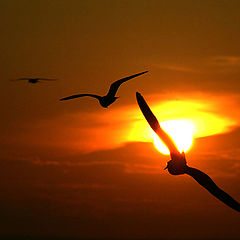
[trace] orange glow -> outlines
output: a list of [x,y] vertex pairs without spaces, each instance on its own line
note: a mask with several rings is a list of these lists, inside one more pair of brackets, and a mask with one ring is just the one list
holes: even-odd
[[[39,123],[52,129],[56,128],[56,120],[61,128],[61,134],[54,133],[54,137],[58,136],[55,142],[52,141],[48,144],[60,144],[75,151],[82,151],[86,152],[95,151],[101,149],[109,149],[119,147],[129,142],[154,142],[153,132],[145,119],[136,103],[135,104],[118,108],[113,106],[109,109],[96,108],[96,112],[87,112],[84,114],[76,112],[70,113],[44,123]],[[191,140],[188,140],[188,147],[183,147],[179,145],[174,137],[169,131],[175,129],[172,123],[190,123],[189,127],[185,125],[179,129],[184,129],[185,133],[177,134],[181,136],[186,136],[186,129],[191,129],[192,133],[193,139],[217,134],[221,134],[229,132],[239,125],[240,114],[237,110],[239,100],[233,96],[216,95],[216,96],[204,94],[199,95],[194,93],[184,98],[176,94],[171,96],[161,95],[144,96],[147,102],[163,128],[170,134],[178,146],[180,151],[187,151],[191,144]],[[167,99],[181,99],[177,101],[170,101]],[[165,128],[165,124],[169,125],[169,130]],[[186,141],[179,140],[181,143]],[[161,152],[168,153],[163,150]],[[40,136],[42,133],[38,133]]]
[[[210,102],[207,102],[203,100],[200,101],[194,100],[195,101],[186,100],[182,101],[165,101],[157,105],[152,104],[151,109],[159,121],[162,127],[173,139],[180,151],[187,151],[191,146],[193,139],[222,133],[230,131],[233,127],[237,125],[238,121],[233,118],[227,117],[217,111],[219,106],[214,101]],[[139,110],[139,120],[134,122],[128,136],[128,141],[153,141],[157,149],[164,154],[169,154],[168,149],[163,144],[152,130]]]
[[[193,141],[193,131],[194,127],[193,125],[190,121],[182,120],[170,120],[161,123],[161,127],[169,134],[175,143],[177,147],[180,152],[184,151],[185,152],[190,149],[191,146]],[[168,149],[155,133],[153,132],[152,136],[154,141],[155,146],[161,153],[165,154],[169,154],[169,150]]]

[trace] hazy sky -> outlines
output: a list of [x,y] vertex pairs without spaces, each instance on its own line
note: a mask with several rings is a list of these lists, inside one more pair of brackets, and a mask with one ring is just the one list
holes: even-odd
[[[31,237],[124,238],[201,239],[240,239],[240,215],[217,200],[188,176],[172,176],[163,170],[169,157],[158,152],[150,140],[149,129],[136,104],[135,91],[142,93],[161,121],[178,118],[193,119],[197,125],[193,146],[186,156],[189,164],[209,174],[217,184],[240,202],[240,112],[239,108],[240,98],[240,0],[205,0],[201,1],[173,0],[94,0],[90,1],[56,0],[0,0],[0,73],[2,89],[0,109],[1,113],[0,124],[0,200],[0,237],[27,236]],[[107,109],[102,109],[95,99],[84,98],[60,102],[59,98],[78,93],[105,94],[113,81],[146,70],[150,72],[122,85],[118,92],[119,99]],[[42,82],[32,85],[25,81],[9,81],[24,77],[58,78],[56,82]]]

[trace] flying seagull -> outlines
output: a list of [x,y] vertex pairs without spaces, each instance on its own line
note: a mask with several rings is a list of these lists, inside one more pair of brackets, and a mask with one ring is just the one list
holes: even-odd
[[73,95],[66,97],[60,99],[60,101],[72,99],[80,97],[84,97],[87,96],[92,97],[98,99],[99,102],[102,107],[106,108],[114,102],[115,102],[118,97],[115,96],[117,92],[117,91],[121,84],[131,79],[146,73],[149,71],[145,71],[140,73],[139,73],[123,78],[112,83],[108,92],[107,95],[103,96],[101,96],[93,94],[79,94]]
[[236,211],[240,212],[240,204],[229,195],[218,187],[208,175],[198,169],[187,166],[186,160],[184,152],[180,153],[177,148],[174,142],[171,138],[161,127],[158,121],[145,101],[141,94],[137,92],[136,95],[138,104],[144,116],[151,127],[156,133],[159,137],[167,146],[170,152],[171,160],[167,163],[167,167],[164,169],[168,169],[168,172],[173,175],[187,174],[192,177],[203,187],[207,190],[214,196],[227,205]]
[[58,79],[54,79],[42,78],[17,78],[19,79],[14,79],[10,81],[18,81],[25,80],[29,82],[30,83],[34,84],[40,81],[55,81]]

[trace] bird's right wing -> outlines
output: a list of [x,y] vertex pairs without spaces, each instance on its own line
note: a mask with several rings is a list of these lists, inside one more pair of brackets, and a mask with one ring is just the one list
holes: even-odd
[[97,95],[91,94],[75,94],[77,95],[73,95],[63,98],[61,98],[60,101],[72,99],[81,97],[88,96],[96,98],[99,100],[101,97]]
[[112,97],[114,97],[115,96],[117,91],[121,84],[131,79],[146,73],[149,71],[145,71],[140,73],[139,73],[126,77],[116,81],[115,82],[111,84],[110,88],[107,94],[107,96]]
[[43,78],[39,78],[39,80],[48,81],[55,81],[59,79],[55,79]]
[[187,167],[186,174],[190,175],[192,177],[202,186],[206,189],[213,195],[221,201],[233,209],[239,212],[240,212],[240,204],[229,195],[218,187],[208,175],[197,169],[189,167]]
[[153,113],[140,93],[137,92],[136,95],[138,104],[144,116],[151,127],[155,132],[168,148],[171,154],[180,154],[174,142],[170,136],[162,129],[157,119]]

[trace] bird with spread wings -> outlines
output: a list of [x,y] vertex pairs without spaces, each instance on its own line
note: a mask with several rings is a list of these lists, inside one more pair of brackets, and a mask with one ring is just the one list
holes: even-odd
[[24,80],[29,82],[30,83],[34,84],[39,82],[40,81],[56,81],[57,79],[42,78],[19,78],[17,79],[13,79],[10,81],[20,81]]
[[168,169],[168,172],[173,175],[187,174],[193,178],[203,187],[207,190],[214,196],[221,201],[236,211],[240,212],[240,204],[235,200],[228,194],[218,187],[210,177],[206,174],[198,169],[187,166],[186,160],[184,152],[180,153],[177,148],[174,142],[171,138],[161,127],[157,119],[154,115],[144,99],[138,91],[136,94],[138,104],[144,116],[151,127],[162,141],[163,141],[168,148],[170,152],[171,160],[167,163],[167,167],[164,169]]
[[146,73],[149,71],[145,71],[140,73],[139,73],[123,78],[112,83],[108,92],[105,96],[101,96],[94,94],[77,94],[62,98],[59,100],[61,101],[83,97],[87,96],[92,97],[98,99],[99,102],[102,107],[106,108],[114,102],[115,102],[118,97],[116,97],[116,94],[121,84],[131,79]]

